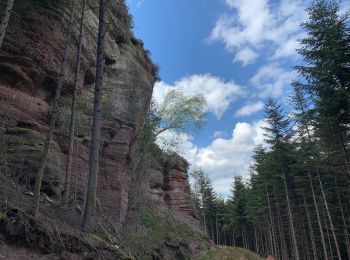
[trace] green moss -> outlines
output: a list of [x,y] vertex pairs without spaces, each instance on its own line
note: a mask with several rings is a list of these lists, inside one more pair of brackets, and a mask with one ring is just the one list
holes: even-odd
[[217,248],[216,249],[204,252],[203,253],[202,255],[197,258],[197,260],[233,260],[237,259],[246,260],[261,260],[262,258],[255,254],[250,251],[246,250],[242,248],[237,248],[221,246]]
[[[44,147],[46,136],[36,131],[26,128],[16,127],[7,129],[3,138],[3,159],[7,162],[3,169],[14,181],[21,185],[25,185],[28,189],[32,189],[38,166],[39,165]],[[60,197],[64,175],[63,158],[63,154],[59,146],[56,142],[52,141],[51,144],[47,160],[43,182],[42,190],[49,196]]]
[[151,208],[141,208],[139,214],[140,226],[135,230],[123,235],[124,242],[130,247],[130,250],[134,250],[138,258],[143,259],[154,259],[154,257],[162,259],[165,257],[169,257],[169,252],[179,259],[189,259],[190,253],[189,244],[195,240],[201,239],[201,237],[188,226],[169,218],[161,213],[159,213]]

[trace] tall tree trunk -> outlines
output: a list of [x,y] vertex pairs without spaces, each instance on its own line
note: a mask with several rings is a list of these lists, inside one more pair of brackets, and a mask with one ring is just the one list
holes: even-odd
[[204,231],[206,235],[207,233],[207,229],[206,218],[206,214],[204,209],[203,222],[204,220]]
[[270,222],[271,232],[271,239],[272,245],[271,245],[273,250],[272,251],[272,252],[275,257],[277,253],[276,238],[274,236],[275,234],[274,227],[273,223],[272,210],[269,197],[269,193],[266,184],[265,186],[267,199],[269,211]]
[[330,259],[334,259],[333,254],[333,250],[330,237],[329,233],[328,222],[327,218],[325,214],[324,208],[322,208],[322,211],[323,217],[325,220],[326,234],[328,242],[329,249],[330,255]]
[[336,190],[338,202],[340,209],[343,223],[344,227],[344,235],[347,251],[348,257],[350,260],[350,251],[349,244],[347,238],[348,235],[347,230],[347,225],[343,209],[343,207],[339,193],[337,180],[336,175],[334,172],[335,185],[337,186],[335,188]]
[[302,194],[304,203],[305,211],[307,219],[308,225],[310,236],[312,248],[313,255],[314,259],[318,259],[316,245],[314,237],[314,234],[312,225],[308,208],[306,199],[303,191]]
[[52,107],[49,127],[49,131],[45,141],[44,148],[41,159],[36,176],[35,180],[34,193],[34,201],[32,213],[34,217],[37,215],[39,207],[40,199],[40,194],[41,186],[45,168],[50,147],[54,131],[56,119],[58,111],[60,94],[64,80],[65,74],[65,70],[68,57],[69,45],[71,38],[73,26],[74,14],[74,8],[75,0],[70,0],[70,17],[68,29],[68,34],[65,43],[63,58],[61,65],[60,70],[55,96]]
[[233,247],[236,247],[235,232],[233,230],[232,234],[233,242]]
[[1,49],[4,38],[9,21],[11,14],[14,2],[14,0],[7,0],[5,7],[4,12],[1,18],[0,27],[0,49]]
[[291,208],[290,200],[287,185],[286,176],[282,165],[282,176],[284,184],[286,198],[287,202],[287,206],[288,214],[291,230],[292,239],[293,249],[295,257],[296,260],[300,260],[299,252],[298,247],[296,236],[296,234],[293,220],[293,216]]
[[74,138],[76,114],[77,98],[77,91],[80,72],[81,56],[82,47],[83,43],[84,21],[85,15],[85,8],[86,0],[84,0],[82,6],[80,26],[78,47],[76,59],[75,76],[74,75],[73,92],[72,99],[71,112],[69,132],[69,137],[68,152],[66,170],[65,182],[64,191],[64,199],[63,201],[65,205],[68,205],[70,193],[71,177],[72,166],[73,158]]
[[215,221],[216,221],[215,225],[216,223],[216,244],[219,244],[219,232],[218,227],[217,214],[215,215],[216,219]]
[[314,205],[316,213],[318,225],[319,226],[321,238],[325,260],[328,260],[328,256],[326,244],[325,238],[323,230],[323,226],[321,220],[319,210],[315,193],[312,179],[310,171],[308,169],[308,175],[311,189]]
[[255,252],[258,253],[259,253],[259,247],[258,243],[257,232],[256,228],[255,223],[253,223],[254,235],[254,240]]
[[100,120],[102,103],[101,105],[102,87],[104,70],[104,66],[105,58],[104,60],[105,28],[105,0],[99,0],[99,21],[98,42],[97,53],[96,76],[94,106],[93,118],[92,131],[91,148],[90,152],[89,173],[85,207],[83,221],[83,230],[89,232],[93,232],[94,228],[94,224],[96,216],[96,201],[97,181],[99,165],[100,143],[101,125]]
[[320,175],[318,169],[316,169],[317,176],[319,181],[319,185],[320,187],[322,196],[326,211],[327,215],[329,221],[332,234],[336,250],[338,258],[339,259],[341,259],[341,255],[337,239],[333,222],[328,205],[328,202],[327,202],[324,190]]
[[[302,226],[303,238],[303,245],[305,245],[304,248],[305,255],[308,260],[310,260],[311,259],[309,249],[309,244],[307,236],[307,234],[305,226],[303,222],[303,219],[299,219],[301,220],[299,224]],[[316,259],[318,258],[313,258]]]
[[286,246],[285,232],[283,227],[282,220],[279,203],[276,193],[275,186],[274,187],[274,195],[276,203],[277,215],[278,222],[277,222],[280,235],[281,239],[281,258],[284,259],[288,259],[287,244]]

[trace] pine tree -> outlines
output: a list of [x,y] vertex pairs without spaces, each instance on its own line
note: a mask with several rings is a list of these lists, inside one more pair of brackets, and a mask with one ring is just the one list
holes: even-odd
[[200,169],[191,174],[194,176],[194,195],[196,199],[201,222],[205,233],[207,233],[214,242],[216,240],[216,236],[217,230],[216,232],[217,210],[217,196],[213,188],[212,183],[207,174],[201,169]]
[[292,151],[290,143],[291,132],[289,128],[290,121],[282,115],[282,111],[280,107],[275,100],[269,99],[266,105],[265,111],[266,115],[266,119],[265,120],[268,125],[269,126],[262,128],[266,131],[265,135],[266,137],[265,142],[271,145],[272,155],[276,163],[277,169],[280,171],[285,195],[287,207],[287,212],[289,220],[290,229],[292,241],[294,257],[298,260],[300,259],[300,254],[296,234],[296,229],[294,221],[294,216],[292,208],[290,192],[289,190],[290,182],[292,182],[292,177],[290,169],[291,159],[291,155]]
[[315,130],[320,138],[320,141],[324,142],[324,148],[332,155],[332,159],[339,158],[350,177],[350,165],[348,149],[349,140],[350,114],[350,71],[347,67],[350,59],[350,54],[349,13],[339,17],[339,2],[335,0],[317,0],[308,10],[309,20],[302,24],[307,33],[307,37],[301,40],[301,47],[298,51],[304,59],[306,65],[302,66],[296,66],[297,71],[304,80],[301,86],[304,90],[312,96],[317,118],[314,122]]

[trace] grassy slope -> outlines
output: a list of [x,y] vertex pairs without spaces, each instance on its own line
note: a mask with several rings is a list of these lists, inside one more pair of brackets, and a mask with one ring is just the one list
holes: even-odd
[[247,250],[240,248],[226,247],[220,246],[220,247],[214,250],[207,252],[199,257],[198,260],[260,260],[263,258],[261,258],[257,255]]

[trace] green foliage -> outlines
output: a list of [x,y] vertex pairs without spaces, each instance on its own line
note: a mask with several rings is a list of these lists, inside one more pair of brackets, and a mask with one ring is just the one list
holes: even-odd
[[[350,71],[348,66],[350,59],[350,44],[349,21],[350,13],[348,12],[342,16],[339,15],[339,1],[335,1],[317,0],[308,10],[309,16],[309,20],[302,25],[308,34],[305,38],[301,40],[301,48],[297,51],[304,57],[305,65],[295,67],[303,79],[298,84],[299,88],[305,93],[309,94],[314,107],[313,120],[310,121],[320,142],[328,153],[332,153],[333,159],[338,159],[338,163],[344,164],[344,157],[338,155],[349,149],[350,103]],[[349,164],[349,159],[347,155],[345,159],[348,168]]]
[[137,252],[133,252],[138,256],[139,259],[151,259],[156,256],[163,260],[169,247],[176,251],[177,256],[183,259],[188,259],[189,254],[188,245],[195,240],[203,239],[202,235],[185,224],[174,220],[165,215],[162,215],[157,211],[150,207],[146,208],[144,207],[139,210],[139,222],[140,226],[135,230],[124,235],[127,245],[133,248],[138,248]]
[[[183,135],[188,136],[201,128],[205,120],[206,100],[202,95],[191,96],[187,96],[178,90],[171,90],[165,97],[164,102],[160,105],[153,101],[151,103],[145,122],[144,128],[140,138],[141,146],[141,153],[146,153],[146,151],[153,156],[160,152],[156,143],[160,144],[161,148],[168,153],[174,152],[178,146],[183,140]],[[171,132],[175,134],[170,137],[165,134]]]
[[[304,58],[303,66],[295,66],[300,76],[293,84],[294,94],[290,100],[293,110],[287,117],[276,100],[268,99],[265,109],[265,144],[255,148],[250,180],[245,183],[239,176],[234,179],[232,197],[223,202],[216,200],[215,213],[219,220],[219,234],[225,237],[225,244],[235,245],[251,249],[265,256],[269,254],[274,255],[276,259],[297,259],[296,254],[300,255],[299,259],[329,259],[335,256],[348,259],[350,255],[350,248],[347,244],[349,233],[349,221],[347,214],[349,206],[350,155],[349,157],[350,135],[350,26],[349,12],[341,16],[339,14],[339,2],[334,0],[316,0],[308,10],[309,20],[303,24],[308,36],[301,40],[301,47],[298,51]],[[214,253],[208,257],[215,259]],[[328,236],[330,240],[324,239],[323,236]],[[226,256],[221,255],[221,260]],[[200,200],[196,204],[201,205]]]
[[201,128],[204,122],[205,118],[206,102],[205,98],[201,95],[189,96],[184,95],[183,91],[177,90],[172,90],[167,93],[164,99],[163,103],[159,106],[157,110],[160,121],[157,127],[156,136],[160,134],[165,131],[171,130],[182,133],[190,133]]

